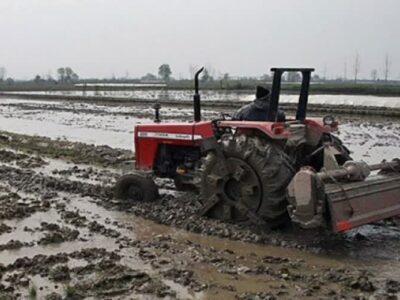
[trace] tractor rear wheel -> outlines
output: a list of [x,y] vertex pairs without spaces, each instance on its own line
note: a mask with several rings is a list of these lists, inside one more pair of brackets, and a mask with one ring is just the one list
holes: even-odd
[[158,196],[158,189],[156,185],[152,179],[142,176],[138,174],[127,174],[120,177],[117,181],[115,187],[115,198],[127,201],[128,202],[145,202],[154,201]]
[[200,191],[205,205],[208,199],[212,199],[215,194],[220,199],[207,213],[208,217],[239,222],[249,221],[248,215],[244,215],[233,205],[235,201],[239,201],[260,217],[268,224],[272,226],[287,220],[287,187],[294,175],[294,171],[287,157],[284,152],[271,143],[262,138],[253,136],[240,135],[220,142],[224,159],[211,152],[207,156],[202,167]]

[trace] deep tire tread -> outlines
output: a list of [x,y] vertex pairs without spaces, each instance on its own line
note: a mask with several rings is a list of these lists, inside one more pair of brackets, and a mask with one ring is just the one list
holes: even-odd
[[[259,137],[253,136],[247,136],[243,134],[238,136],[232,137],[228,140],[224,139],[221,143],[223,151],[225,157],[234,157],[239,158],[245,161],[254,169],[260,180],[262,187],[262,200],[257,212],[262,218],[268,222],[275,223],[281,219],[286,221],[287,193],[286,189],[294,174],[294,170],[290,163],[287,156],[278,148],[271,143]],[[217,158],[213,153],[209,153],[202,168],[205,174],[209,173],[217,162]],[[207,189],[207,185],[202,183],[201,188],[202,195],[203,189]],[[204,175],[202,181],[208,176]]]

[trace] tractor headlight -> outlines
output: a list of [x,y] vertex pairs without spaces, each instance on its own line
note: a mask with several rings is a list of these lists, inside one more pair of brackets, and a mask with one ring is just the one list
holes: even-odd
[[328,115],[324,117],[323,118],[323,124],[325,125],[332,126],[335,122],[335,118],[332,116]]

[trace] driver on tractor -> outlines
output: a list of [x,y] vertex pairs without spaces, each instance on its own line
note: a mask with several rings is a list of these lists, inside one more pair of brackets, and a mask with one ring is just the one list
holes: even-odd
[[[270,91],[262,86],[256,86],[256,98],[253,102],[246,105],[242,107],[237,111],[233,114],[233,120],[248,121],[266,121],[268,113],[270,100]],[[277,122],[285,122],[286,117],[284,112],[278,109],[277,118]]]

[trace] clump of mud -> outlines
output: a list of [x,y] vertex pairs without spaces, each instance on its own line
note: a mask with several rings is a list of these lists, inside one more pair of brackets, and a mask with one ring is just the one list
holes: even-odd
[[[39,200],[33,198],[29,198],[21,197],[18,193],[12,192],[8,189],[4,187],[0,187],[0,220],[19,218],[24,218],[38,211],[44,211],[48,210],[47,204]],[[7,228],[3,226],[3,230],[6,230]]]
[[12,227],[9,226],[3,223],[1,223],[0,226],[0,235],[4,233],[8,233],[12,232]]
[[100,182],[104,181],[105,182],[110,181],[110,179],[116,179],[119,175],[115,172],[110,172],[112,171],[106,169],[104,170],[99,170],[91,167],[83,168],[79,167],[75,165],[75,166],[65,169],[57,170],[59,169],[52,170],[51,174],[64,176],[68,177],[71,176],[75,176],[76,178],[85,180],[90,179],[95,179],[95,180]]
[[42,231],[47,231],[44,236],[38,242],[38,244],[46,245],[49,244],[55,244],[62,243],[68,241],[72,241],[78,238],[79,234],[79,230],[71,229],[67,227],[60,227],[59,225],[55,224],[42,223]]
[[120,149],[115,149],[105,145],[103,146],[88,145],[83,143],[75,143],[64,140],[53,140],[46,137],[32,136],[8,133],[9,132],[0,132],[0,146],[7,147],[41,155],[45,155],[54,158],[63,158],[71,161],[75,163],[96,164],[107,166],[117,166],[122,162],[133,158],[131,151]]
[[0,245],[0,251],[7,250],[12,250],[19,249],[23,247],[28,247],[33,245],[33,243],[22,242],[18,240],[11,240],[6,243],[7,244]]
[[21,167],[22,168],[35,168],[40,167],[46,164],[46,163],[41,157],[37,155],[35,156],[31,156],[24,153],[18,153],[16,152],[3,149],[0,149],[0,160],[1,162],[8,163],[15,162],[17,166]]

